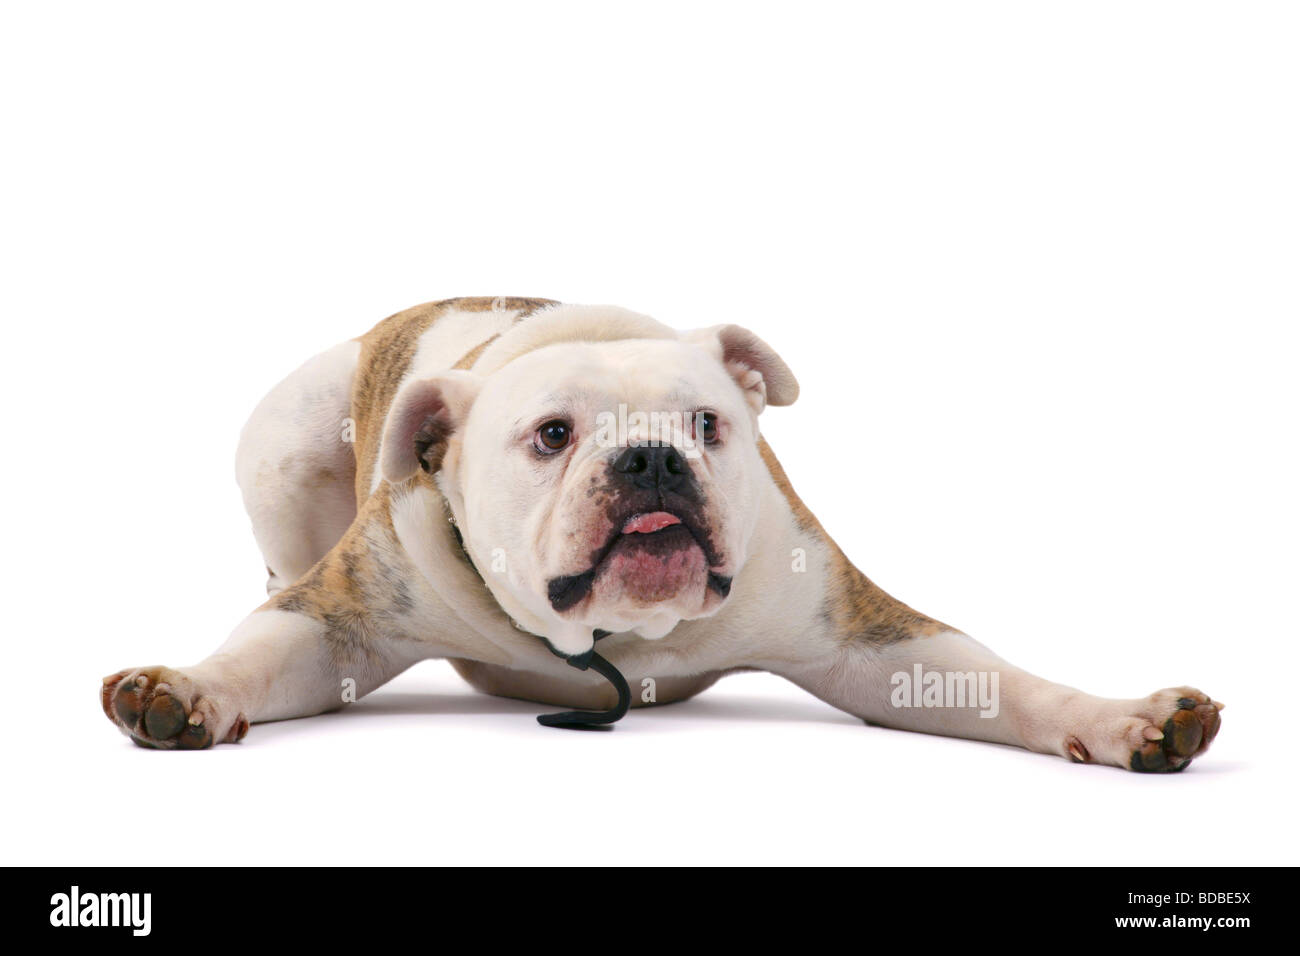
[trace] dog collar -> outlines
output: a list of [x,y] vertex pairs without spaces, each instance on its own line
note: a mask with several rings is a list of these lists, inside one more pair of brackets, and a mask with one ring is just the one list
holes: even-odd
[[[534,634],[510,617],[510,622],[515,628],[540,640],[548,650],[576,669],[582,671],[592,670],[607,680],[615,689],[617,697],[614,707],[601,711],[568,711],[537,716],[537,721],[544,726],[568,729],[606,729],[626,715],[630,707],[631,697],[629,685],[624,677],[612,663],[595,651],[594,643],[612,633],[598,628],[593,631],[593,647],[585,652],[575,655],[560,651],[545,637]],[[479,577],[483,579],[465,545],[464,539],[449,504],[444,497],[444,505],[451,530],[463,557]]]

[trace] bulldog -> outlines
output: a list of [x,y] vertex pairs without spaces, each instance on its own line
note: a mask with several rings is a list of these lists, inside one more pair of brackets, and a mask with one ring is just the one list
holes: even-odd
[[967,635],[892,599],[854,566],[796,494],[757,424],[765,406],[793,404],[800,390],[792,371],[766,342],[731,323],[683,333],[625,309],[518,298],[463,298],[417,306],[308,361],[263,398],[240,435],[237,478],[268,573],[268,597],[210,657],[191,667],[128,667],[103,680],[101,699],[106,717],[138,745],[193,750],[241,740],[252,723],[315,715],[365,695],[420,660],[444,658],[479,691],[573,709],[538,719],[562,727],[606,727],[632,707],[689,699],[728,673],[756,669],[780,675],[832,705],[874,725],[1009,744],[1065,758],[1151,772],[1179,771],[1207,749],[1219,729],[1221,705],[1194,687],[1174,687],[1133,699],[1105,699],[1038,678],[1006,662]]

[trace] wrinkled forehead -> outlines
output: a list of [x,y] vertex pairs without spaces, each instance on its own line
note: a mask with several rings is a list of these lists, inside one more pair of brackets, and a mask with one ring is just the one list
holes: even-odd
[[606,343],[567,343],[548,346],[517,359],[491,377],[480,398],[496,408],[513,407],[519,415],[542,411],[613,411],[620,403],[641,411],[691,411],[700,408],[732,409],[743,403],[739,391],[718,360],[700,346],[672,340],[626,340]]

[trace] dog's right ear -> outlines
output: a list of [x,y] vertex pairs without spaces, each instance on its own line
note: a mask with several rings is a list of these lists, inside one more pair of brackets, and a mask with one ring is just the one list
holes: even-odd
[[481,385],[480,377],[464,370],[452,370],[431,378],[411,381],[400,388],[387,415],[379,456],[381,472],[388,481],[395,484],[407,480],[419,470],[432,474],[439,469],[450,436],[462,427]]

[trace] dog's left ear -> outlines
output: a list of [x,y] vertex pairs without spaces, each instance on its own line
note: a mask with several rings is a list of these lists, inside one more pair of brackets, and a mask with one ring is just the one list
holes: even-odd
[[481,384],[480,377],[467,371],[453,370],[428,379],[414,380],[401,387],[394,399],[385,424],[379,458],[382,474],[390,482],[396,484],[407,480],[420,470],[430,473],[438,472],[449,438],[463,426]]
[[799,386],[793,373],[786,364],[768,344],[748,329],[731,323],[685,333],[684,338],[711,351],[726,368],[741,388],[756,414],[769,404],[780,406],[792,404],[798,396]]

